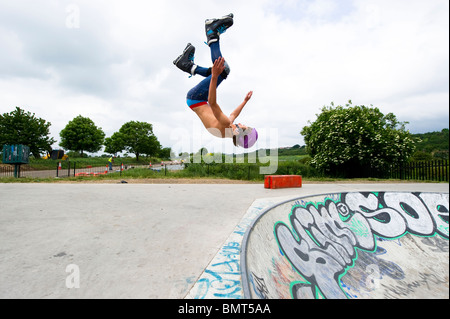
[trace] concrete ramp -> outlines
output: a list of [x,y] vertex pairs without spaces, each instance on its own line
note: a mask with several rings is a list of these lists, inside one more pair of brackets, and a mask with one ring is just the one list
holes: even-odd
[[348,192],[305,197],[281,203],[264,211],[253,223],[245,235],[240,257],[244,298],[304,299],[391,298],[449,298],[449,193],[399,192]]

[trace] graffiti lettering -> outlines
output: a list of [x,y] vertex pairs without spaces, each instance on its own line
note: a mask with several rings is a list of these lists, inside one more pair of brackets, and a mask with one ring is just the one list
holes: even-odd
[[261,299],[269,299],[267,298],[268,290],[266,284],[263,278],[260,278],[253,273],[252,272],[253,282],[254,288],[258,295]]
[[[326,298],[348,298],[339,283],[348,268],[352,267],[357,256],[356,249],[371,252],[376,250],[376,236],[381,238],[392,239],[401,237],[408,233],[414,235],[430,237],[437,234],[448,240],[449,236],[449,205],[448,194],[424,193],[360,193],[343,193],[340,200],[328,199],[323,203],[316,205],[310,203],[293,207],[290,217],[292,229],[282,222],[276,223],[274,231],[279,247],[293,266],[307,281],[292,286],[292,294],[295,298],[298,294],[316,296],[321,295]],[[381,269],[373,267],[369,269],[372,275],[368,279],[372,286],[376,285]]]
[[197,286],[195,298],[198,299],[204,299],[210,290],[214,291],[213,296],[215,298],[227,298],[234,299],[241,298],[241,293],[242,287],[241,287],[239,258],[240,248],[240,243],[236,242],[228,242],[222,249],[219,254],[218,262],[213,263],[205,270],[204,277],[197,282]]

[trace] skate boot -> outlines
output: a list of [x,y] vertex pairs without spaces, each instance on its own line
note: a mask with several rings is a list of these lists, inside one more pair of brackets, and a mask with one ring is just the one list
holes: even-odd
[[196,66],[193,61],[194,61],[195,47],[190,43],[188,43],[182,54],[175,60],[173,61],[174,65],[175,65],[181,70],[192,75],[194,75],[195,69],[197,68],[197,64]]
[[223,17],[219,19],[207,19],[205,22],[205,28],[207,39],[207,44],[209,45],[214,42],[217,42],[219,39],[221,34],[225,33],[228,28],[230,28],[233,24],[233,18],[234,16],[231,12],[230,14]]

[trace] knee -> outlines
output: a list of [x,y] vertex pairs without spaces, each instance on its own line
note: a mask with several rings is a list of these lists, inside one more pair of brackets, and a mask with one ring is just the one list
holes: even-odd
[[229,64],[225,61],[225,68],[224,72],[228,75],[230,74],[230,68]]
[[229,65],[225,60],[225,65],[224,63],[225,68],[221,75],[224,79],[226,79],[230,73],[230,69],[231,70]]

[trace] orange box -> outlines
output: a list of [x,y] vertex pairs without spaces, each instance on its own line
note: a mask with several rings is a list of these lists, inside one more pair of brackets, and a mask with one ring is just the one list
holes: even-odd
[[265,177],[264,187],[270,189],[287,188],[291,188],[302,187],[302,176],[298,175],[269,175]]

